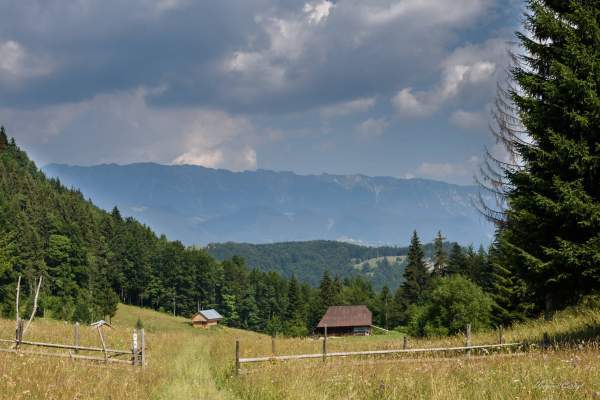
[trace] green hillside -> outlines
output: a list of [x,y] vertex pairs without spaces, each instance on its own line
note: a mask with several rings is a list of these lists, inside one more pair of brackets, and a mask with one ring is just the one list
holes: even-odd
[[[285,242],[269,244],[227,243],[211,243],[204,249],[216,259],[223,260],[236,256],[242,257],[250,267],[254,267],[267,271],[275,271],[289,278],[293,273],[299,280],[307,282],[316,287],[325,271],[342,279],[359,276],[365,278],[378,290],[385,285],[392,289],[396,288],[402,283],[405,264],[404,258],[408,253],[408,247],[395,247],[391,246],[371,247],[336,241],[317,240],[298,242]],[[431,257],[434,246],[430,243],[423,246],[426,257]],[[446,243],[444,247],[448,250],[452,244]]]

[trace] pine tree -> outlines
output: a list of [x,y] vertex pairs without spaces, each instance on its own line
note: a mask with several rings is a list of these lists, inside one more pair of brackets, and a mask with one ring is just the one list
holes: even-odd
[[448,263],[446,270],[447,275],[460,274],[465,275],[467,270],[467,261],[465,255],[461,246],[456,243],[454,243],[451,248],[449,256]]
[[447,256],[446,252],[444,248],[444,238],[439,230],[434,242],[434,253],[433,255],[434,271],[433,271],[436,276],[444,276],[446,271],[445,270],[447,263]]
[[519,64],[511,71],[518,88],[510,93],[528,137],[526,141],[514,140],[514,147],[522,167],[506,171],[510,184],[506,219],[499,238],[510,266],[514,265],[516,274],[527,284],[529,295],[537,310],[550,311],[577,301],[584,295],[600,287],[600,185],[600,69],[600,3],[596,0],[529,0],[525,27],[529,32],[517,34],[520,44],[527,52],[519,58]]
[[288,289],[288,301],[286,311],[286,320],[292,320],[296,319],[300,316],[301,306],[301,294],[299,285],[297,280],[294,274],[293,274],[289,282]]
[[425,295],[430,285],[430,274],[426,267],[424,260],[424,252],[416,231],[414,231],[408,251],[408,263],[404,272],[404,282],[402,286],[402,293],[405,307],[407,307],[412,304],[419,304],[425,299]]
[[390,320],[392,316],[393,300],[391,293],[387,285],[382,288],[382,289],[378,298],[378,319],[379,323],[386,329],[388,329],[390,325]]
[[4,126],[0,126],[0,152],[4,151],[7,148],[8,144],[8,139],[5,131]]

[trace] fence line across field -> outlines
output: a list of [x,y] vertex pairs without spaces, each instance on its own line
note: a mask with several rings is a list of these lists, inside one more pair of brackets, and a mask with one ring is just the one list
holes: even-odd
[[[408,337],[404,336],[402,345],[402,349],[368,350],[360,351],[332,352],[328,352],[328,343],[327,326],[324,327],[323,345],[321,353],[290,355],[276,355],[275,350],[275,338],[272,337],[272,356],[248,357],[244,358],[240,357],[240,340],[236,339],[235,363],[236,373],[240,373],[241,364],[248,363],[258,363],[263,362],[322,358],[324,362],[331,357],[367,356],[372,355],[429,353],[457,351],[465,351],[469,356],[473,350],[481,350],[505,348],[515,347],[524,345],[522,342],[504,343],[504,331],[501,327],[499,330],[499,339],[497,344],[476,345],[472,345],[471,325],[467,324],[465,332],[466,342],[465,346],[445,347],[408,349]],[[548,340],[546,334],[544,338],[544,344]]]
[[[102,362],[105,363],[117,363],[144,367],[146,363],[145,334],[143,328],[139,332],[141,346],[138,346],[138,331],[134,329],[132,339],[132,350],[111,349],[107,347],[100,327],[96,327],[100,336],[102,347],[80,346],[79,324],[74,324],[74,345],[58,343],[51,343],[23,340],[23,321],[19,319],[14,339],[0,339],[0,343],[12,343],[11,348],[5,349],[0,348],[0,352],[18,354],[58,357]],[[23,346],[28,346],[70,350],[68,353],[54,352],[28,351],[20,349]],[[103,358],[84,355],[79,355],[79,351],[90,352],[99,352],[103,354]],[[116,359],[114,357],[125,356],[131,356],[131,360]]]
[[415,353],[436,352],[459,351],[464,351],[480,349],[488,349],[521,346],[523,344],[519,342],[514,343],[483,345],[434,348],[406,349],[371,350],[362,351],[338,352],[319,353],[294,355],[272,356],[258,357],[242,358],[238,359],[240,364],[245,363],[262,362],[280,360],[287,360],[302,359],[338,357],[369,355],[381,355],[399,353]]

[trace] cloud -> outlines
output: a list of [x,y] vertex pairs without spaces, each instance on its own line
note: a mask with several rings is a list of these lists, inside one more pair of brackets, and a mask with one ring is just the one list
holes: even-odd
[[404,1],[370,2],[364,2],[362,7],[364,18],[369,24],[376,25],[388,24],[396,22],[400,19],[418,18],[420,23],[428,25],[454,24],[466,21],[484,11],[489,5],[491,1],[481,0],[463,0],[451,1],[429,0],[402,0]]
[[467,97],[474,94],[479,90],[487,97],[486,101],[489,101],[489,93],[493,91],[493,87],[499,78],[498,73],[508,62],[508,46],[504,40],[498,39],[491,39],[480,45],[469,45],[455,49],[451,54],[442,61],[440,79],[436,85],[428,90],[414,92],[410,87],[401,89],[391,100],[399,115],[405,117],[418,117],[429,116],[447,103],[455,100],[460,97]]
[[[170,108],[157,108],[150,105],[147,100],[165,89],[160,88],[140,88],[130,91],[97,96],[89,100],[27,110],[0,108],[0,118],[10,127],[12,132],[18,132],[18,141],[29,147],[38,148],[43,145],[45,162],[69,162],[79,164],[110,162],[124,163],[153,161],[165,163],[190,164],[238,170],[254,169],[257,165],[257,157],[254,145],[269,138],[259,138],[254,126],[246,117],[234,116],[221,110],[200,107]],[[71,148],[78,148],[74,154]]]
[[399,115],[407,117],[420,117],[430,115],[435,109],[434,105],[428,103],[427,94],[423,92],[420,92],[413,94],[412,88],[404,88],[397,93],[391,100],[391,101]]
[[422,162],[413,174],[420,177],[454,182],[467,183],[472,182],[475,173],[482,160],[477,156],[472,156],[462,163],[439,162]]
[[327,118],[344,116],[352,114],[361,112],[365,112],[371,109],[375,106],[376,102],[375,97],[366,97],[362,98],[359,98],[322,107],[320,112],[322,116]]
[[327,18],[335,6],[332,2],[325,0],[319,2],[313,3],[306,3],[304,6],[303,11],[307,14],[308,22],[313,24],[317,24],[327,19]]
[[377,137],[382,135],[389,125],[389,122],[384,118],[369,118],[356,126],[356,130],[361,136],[365,138],[372,137]]
[[487,115],[483,112],[479,111],[465,111],[460,109],[453,112],[450,117],[450,122],[454,125],[463,129],[469,130],[486,131],[487,129],[488,119]]
[[52,67],[48,60],[44,60],[40,57],[33,55],[19,43],[13,40],[8,40],[4,42],[0,41],[0,87],[3,85],[14,85],[18,84],[25,79],[47,75],[51,72]]

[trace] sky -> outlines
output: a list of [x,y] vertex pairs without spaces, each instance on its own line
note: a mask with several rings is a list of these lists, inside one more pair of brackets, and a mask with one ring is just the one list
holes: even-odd
[[305,174],[325,173],[428,178],[463,184],[472,184],[486,145],[493,150],[495,143],[487,127],[498,81],[505,80],[509,49],[524,15],[520,0],[221,0],[217,1],[167,0],[27,0],[0,2],[0,122],[38,164],[57,163],[84,165],[111,163],[156,162],[166,164],[192,164],[238,171],[260,169],[282,170]]

